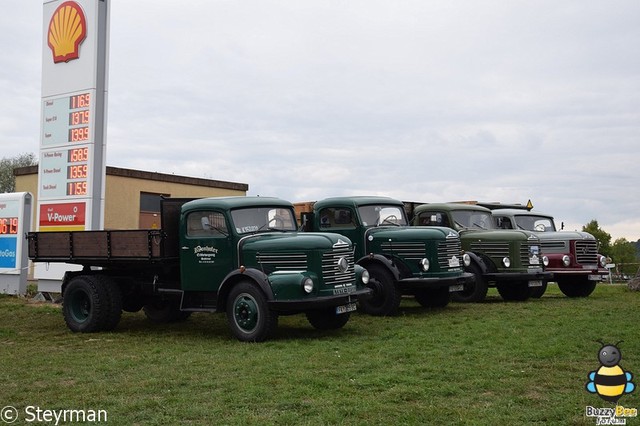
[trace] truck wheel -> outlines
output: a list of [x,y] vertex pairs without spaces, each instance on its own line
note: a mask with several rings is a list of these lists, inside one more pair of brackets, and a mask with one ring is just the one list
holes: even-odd
[[63,299],[63,315],[66,323],[69,329],[74,332],[83,332],[83,333],[100,331],[104,326],[108,317],[109,303],[109,297],[104,286],[99,284],[95,276],[90,276],[83,275],[72,278],[64,290]]
[[310,324],[317,330],[333,330],[342,328],[349,321],[350,313],[336,314],[334,308],[329,309],[306,312],[306,316]]
[[528,281],[519,281],[517,282],[512,282],[508,284],[497,284],[497,290],[504,300],[509,301],[523,301],[527,300],[530,296],[531,290],[528,286]]
[[451,298],[448,285],[447,286],[432,290],[423,290],[416,293],[415,296],[416,299],[421,306],[428,308],[440,308],[444,307],[448,305]]
[[177,322],[187,319],[191,314],[191,312],[181,311],[179,307],[179,302],[172,300],[163,300],[159,299],[154,301],[151,303],[143,306],[143,310],[147,318],[151,321],[159,324]]
[[401,299],[401,294],[396,287],[394,278],[387,269],[379,265],[371,265],[366,267],[371,277],[367,286],[373,290],[373,296],[369,299],[360,301],[360,309],[365,313],[377,316],[389,316],[397,314]]
[[277,322],[278,318],[277,314],[269,309],[266,297],[262,291],[255,285],[249,282],[240,282],[231,289],[227,301],[226,312],[229,325],[232,332],[237,339],[242,341],[259,342],[266,340],[274,331],[277,326]]
[[557,281],[558,286],[562,292],[564,294],[568,297],[587,297],[594,291],[596,286],[596,282],[581,278],[566,278]]
[[538,287],[534,287],[530,288],[531,292],[530,297],[535,298],[541,298],[544,293],[546,292],[547,286],[547,282],[545,281],[542,286]]
[[122,313],[122,296],[121,291],[117,283],[109,277],[101,275],[95,276],[98,285],[102,286],[106,292],[108,302],[105,322],[102,329],[109,331],[114,329],[120,321]]
[[480,267],[476,264],[472,264],[464,270],[474,274],[475,280],[470,283],[464,284],[464,289],[461,291],[452,293],[451,297],[453,301],[465,303],[476,302],[480,302],[485,299],[488,289],[488,284],[481,271]]

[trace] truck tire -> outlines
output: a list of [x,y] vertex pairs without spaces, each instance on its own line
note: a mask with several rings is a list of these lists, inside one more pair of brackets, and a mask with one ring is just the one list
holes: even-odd
[[532,287],[530,297],[533,298],[541,298],[546,291],[547,287],[547,282],[545,281],[542,286],[538,287]]
[[107,322],[109,315],[110,297],[107,293],[105,286],[99,283],[95,276],[81,275],[71,279],[64,289],[63,300],[63,316],[68,327],[71,331],[87,333],[101,331]]
[[525,301],[530,297],[531,293],[531,288],[528,287],[528,281],[518,281],[516,282],[511,282],[507,284],[497,284],[496,286],[498,291],[502,298],[506,301]]
[[441,308],[446,307],[449,303],[451,296],[450,297],[449,287],[445,286],[437,289],[429,290],[422,290],[416,293],[415,298],[420,305],[427,308]]
[[335,312],[335,308],[329,308],[331,309],[326,309],[306,312],[307,321],[317,330],[333,330],[342,328],[349,321],[350,313],[336,314]]
[[577,297],[588,297],[595,289],[596,285],[596,281],[589,281],[588,279],[579,277],[574,277],[570,278],[558,279],[557,282],[559,289],[568,297],[576,298]]
[[121,291],[117,283],[109,277],[101,275],[95,276],[98,285],[104,287],[107,297],[107,310],[104,324],[101,330],[110,331],[115,329],[121,319],[122,311],[122,296]]
[[147,318],[154,323],[160,324],[176,322],[186,320],[191,314],[191,312],[181,311],[179,307],[179,301],[159,299],[143,306],[143,310]]
[[385,268],[379,265],[369,265],[366,269],[368,270],[370,277],[367,287],[373,289],[373,296],[368,299],[360,301],[360,308],[362,312],[376,316],[388,316],[397,315],[401,300],[401,294],[395,285],[395,281],[391,273]]
[[486,279],[485,279],[479,266],[473,263],[465,269],[466,271],[474,274],[475,279],[473,282],[465,284],[463,291],[452,293],[451,297],[453,301],[464,303],[479,302],[483,301],[485,299],[488,289],[488,284]]
[[255,342],[260,342],[269,338],[273,333],[277,325],[278,318],[277,313],[270,310],[267,303],[267,299],[265,295],[259,287],[253,283],[247,281],[243,281],[233,286],[230,291],[227,299],[226,308],[226,312],[229,326],[234,336],[240,341]]

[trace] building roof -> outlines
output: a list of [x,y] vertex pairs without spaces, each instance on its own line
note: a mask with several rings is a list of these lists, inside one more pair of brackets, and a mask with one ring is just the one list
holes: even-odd
[[[184,184],[205,187],[219,188],[243,191],[247,192],[249,185],[244,183],[231,182],[200,178],[190,177],[171,174],[144,171],[138,170],[107,166],[106,171],[106,176],[116,176],[174,183]],[[38,173],[38,165],[33,166],[19,167],[14,169],[14,176],[18,176],[29,175]]]

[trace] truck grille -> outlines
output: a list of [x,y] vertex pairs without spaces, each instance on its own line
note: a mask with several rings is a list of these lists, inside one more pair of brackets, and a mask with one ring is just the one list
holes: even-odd
[[[354,284],[355,282],[354,257],[354,250],[348,247],[342,248],[335,248],[331,251],[323,253],[322,258],[322,272],[325,285]],[[346,257],[349,266],[346,272],[341,272],[338,268],[338,262],[341,257]]]
[[478,251],[483,253],[490,257],[502,258],[509,256],[509,244],[501,242],[486,242],[479,241],[470,243],[470,251]]
[[576,241],[575,246],[576,251],[575,256],[578,264],[598,264],[597,251],[597,242],[592,240],[590,241]]
[[550,240],[546,241],[542,241],[541,246],[544,253],[565,253],[568,251],[567,242],[560,240]]
[[531,249],[533,247],[537,247],[538,263],[534,263],[534,265],[542,265],[540,246],[540,242],[530,243],[522,243],[520,249],[520,255],[521,265],[530,265],[530,258],[532,254]]
[[450,268],[449,266],[449,262],[452,257],[455,256],[460,260],[460,264],[462,265],[462,258],[461,243],[460,239],[456,238],[457,239],[449,239],[438,243],[438,263],[441,269],[445,270]]
[[381,245],[381,249],[384,254],[394,255],[409,260],[415,259],[419,260],[425,257],[425,244],[420,242],[383,242]]
[[305,271],[308,269],[307,262],[307,255],[304,253],[287,253],[265,254],[258,253],[256,256],[256,260],[266,273],[271,273],[277,271]]

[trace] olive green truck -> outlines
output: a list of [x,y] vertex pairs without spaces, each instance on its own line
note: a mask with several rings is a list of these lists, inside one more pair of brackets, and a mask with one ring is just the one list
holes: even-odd
[[65,272],[62,282],[63,315],[67,325],[73,332],[92,332],[115,329],[123,311],[136,312],[142,309],[149,319],[156,322],[169,322],[185,319],[193,312],[225,312],[231,332],[240,341],[262,341],[270,337],[276,328],[279,315],[304,313],[313,327],[324,330],[341,328],[346,324],[359,299],[368,297],[372,292],[366,285],[369,272],[354,263],[354,248],[349,238],[333,233],[298,233],[292,203],[275,198],[255,197],[223,197],[193,200],[168,198],[162,202],[161,229],[37,232],[28,233],[29,258],[35,262],[58,262],[81,265],[83,269]]
[[410,213],[413,226],[450,226],[459,232],[463,250],[472,259],[465,269],[475,275],[475,281],[465,286],[464,290],[453,294],[453,299],[460,302],[478,302],[484,300],[489,287],[496,287],[503,299],[522,301],[531,297],[536,288],[544,288],[547,282],[553,279],[553,274],[544,270],[549,259],[544,255],[539,237],[534,233],[522,230],[509,230],[495,229],[492,215],[490,210],[481,206],[457,203],[436,203],[424,204],[406,202],[405,207]]
[[473,282],[475,276],[463,270],[471,258],[462,254],[459,233],[448,227],[428,228],[415,228],[409,226],[402,202],[388,197],[366,196],[352,197],[335,197],[313,202],[295,203],[296,211],[300,215],[303,229],[313,232],[336,232],[350,239],[355,245],[355,262],[368,270],[370,277],[368,285],[374,292],[371,298],[360,303],[361,310],[372,315],[392,315],[397,314],[403,294],[413,296],[424,307],[444,307],[450,302],[450,295],[462,290]]

